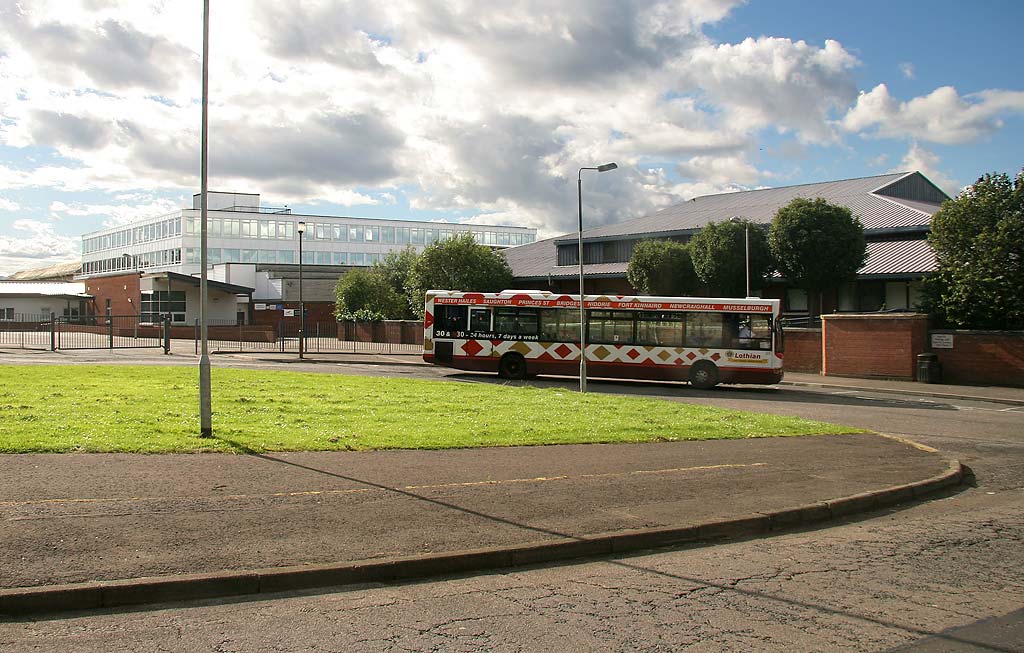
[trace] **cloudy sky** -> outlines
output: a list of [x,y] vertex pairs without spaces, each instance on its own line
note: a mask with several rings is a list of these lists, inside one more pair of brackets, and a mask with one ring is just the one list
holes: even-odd
[[[919,169],[952,194],[987,171],[1016,172],[1024,163],[1024,84],[1020,75],[1024,5],[1020,0],[824,3],[789,0],[504,0],[500,3],[465,0],[211,0],[210,189],[261,193],[265,204],[288,205],[296,212],[533,226],[544,237],[576,229],[576,169],[615,160],[621,169],[584,178],[586,220],[591,226],[631,218],[701,194]],[[199,153],[202,8],[201,0],[0,0],[0,274],[77,257],[81,233],[186,206],[199,187]]]

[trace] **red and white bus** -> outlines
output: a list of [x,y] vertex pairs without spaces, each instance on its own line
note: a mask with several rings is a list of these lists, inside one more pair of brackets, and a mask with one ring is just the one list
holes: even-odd
[[[709,388],[719,383],[777,384],[783,377],[783,347],[779,300],[754,298],[742,299],[587,295],[584,300],[587,317],[586,348],[588,376],[596,377],[685,381],[698,388]],[[429,363],[467,370],[497,372],[501,377],[517,379],[539,374],[578,375],[580,360],[580,319],[579,296],[529,290],[488,293],[433,290],[426,292],[423,359]]]

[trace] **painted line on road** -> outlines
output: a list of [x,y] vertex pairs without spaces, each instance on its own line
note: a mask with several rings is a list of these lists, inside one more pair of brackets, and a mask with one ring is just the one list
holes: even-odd
[[879,436],[897,441],[922,451],[929,453],[938,453],[939,450],[931,447],[900,436],[883,433],[877,433]]
[[[766,467],[767,463],[757,462],[744,464],[725,464],[607,473],[506,479],[404,486],[396,488],[357,488],[333,490],[317,490],[254,494],[244,494],[192,496],[97,498],[57,498],[14,501],[0,501],[0,508],[33,506],[144,502],[161,501],[190,501],[266,499],[350,495],[374,492],[424,490],[463,487],[495,486],[517,484],[538,483],[579,479],[584,480],[594,479],[729,469]],[[15,517],[8,520],[25,519]]]
[[608,478],[624,476],[663,474],[691,471],[698,471],[722,469],[757,467],[767,466],[767,463],[736,464],[725,464],[652,470],[636,470],[628,472],[617,472],[597,474],[585,474],[577,476],[564,475],[548,477],[539,477],[516,479],[494,480],[413,486],[406,486],[404,490],[433,489],[456,487],[468,487],[477,486],[558,481],[562,480]]

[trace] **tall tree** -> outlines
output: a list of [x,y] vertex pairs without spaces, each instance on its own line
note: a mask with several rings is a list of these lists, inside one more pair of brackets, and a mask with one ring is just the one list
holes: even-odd
[[939,323],[962,328],[1001,329],[1024,329],[1024,260],[1024,169],[1012,181],[1007,174],[988,173],[952,200],[946,201],[932,219],[929,241],[936,253],[938,271],[925,282],[926,306]]
[[820,293],[851,279],[866,260],[867,252],[863,226],[858,218],[854,216],[849,208],[832,204],[821,198],[812,199],[796,198],[776,213],[768,234],[768,244],[778,270],[791,283],[812,293]]
[[394,290],[386,277],[379,271],[372,268],[352,270],[341,276],[336,286],[336,299],[335,314],[338,319],[363,319],[367,320],[400,319],[408,312],[408,305],[404,296]]
[[691,294],[696,286],[697,281],[688,247],[680,242],[666,240],[644,240],[635,245],[627,270],[627,280],[640,294],[674,296]]
[[772,262],[765,231],[761,225],[746,220],[711,223],[704,227],[688,243],[696,275],[715,295],[741,297],[746,294],[746,235],[749,228],[750,262],[750,282],[752,291],[762,287],[764,278],[771,270]]
[[422,315],[424,308],[425,290],[436,289],[487,292],[496,292],[511,287],[513,278],[511,270],[504,257],[490,248],[477,243],[471,234],[466,233],[447,240],[436,242],[426,247],[410,271],[408,285],[409,301],[417,315]]
[[403,298],[404,309],[398,315],[394,315],[389,319],[413,319],[416,315],[416,310],[408,300],[411,274],[412,270],[420,256],[411,245],[402,250],[390,252],[381,260],[374,264],[373,270],[384,278],[395,293]]

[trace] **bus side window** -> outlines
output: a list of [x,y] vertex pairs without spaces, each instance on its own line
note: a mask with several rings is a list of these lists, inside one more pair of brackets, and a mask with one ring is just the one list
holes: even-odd
[[499,308],[495,311],[494,322],[494,330],[498,333],[512,335],[539,335],[539,322],[537,309],[527,308],[510,308]]
[[696,312],[687,314],[686,325],[686,334],[685,346],[690,347],[718,348],[729,345],[723,343],[723,332],[726,328],[723,318],[723,313]]
[[435,331],[464,331],[466,326],[466,306],[443,305],[436,308]]
[[475,332],[486,332],[490,331],[490,324],[491,312],[489,308],[470,308],[470,331]]
[[741,349],[771,349],[772,321],[771,316],[756,314],[741,314],[730,317],[730,330],[735,343],[735,347]]

